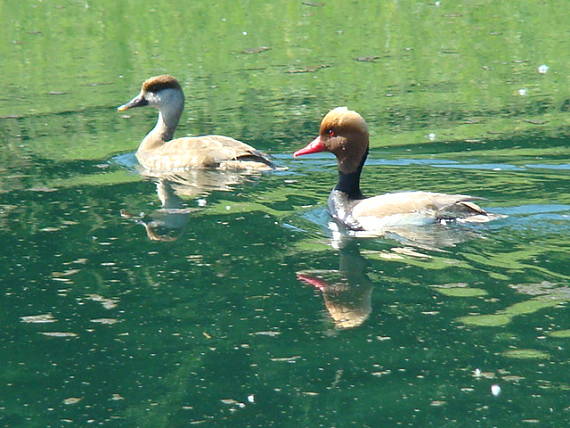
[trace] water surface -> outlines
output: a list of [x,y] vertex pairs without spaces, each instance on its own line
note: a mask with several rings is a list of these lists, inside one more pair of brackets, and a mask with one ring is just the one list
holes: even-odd
[[[5,427],[107,426],[112,427],[264,426],[495,426],[514,425],[564,426],[568,418],[569,268],[570,205],[566,87],[570,73],[565,2],[409,2],[362,3],[331,1],[180,2],[59,0],[0,4],[3,91],[0,100],[0,219],[3,319],[0,419]],[[325,154],[293,160],[290,154],[314,137],[323,114],[341,104],[360,111],[370,124],[372,149],[362,178],[366,194],[418,189],[486,197],[485,208],[508,217],[488,224],[432,226],[374,238],[341,238],[329,228],[325,202],[336,176],[335,159]],[[282,170],[256,176],[204,172],[191,174],[184,185],[141,178],[132,153],[155,119],[155,112],[143,109],[121,114],[114,109],[135,95],[142,79],[163,72],[177,76],[189,98],[177,135],[227,134],[272,154]]]

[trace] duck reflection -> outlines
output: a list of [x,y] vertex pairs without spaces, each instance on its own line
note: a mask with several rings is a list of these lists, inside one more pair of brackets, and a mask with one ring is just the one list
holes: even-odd
[[[430,258],[429,252],[446,252],[445,247],[449,248],[471,239],[483,238],[482,234],[476,230],[457,225],[448,226],[440,224],[436,224],[419,227],[406,227],[392,228],[381,233],[360,233],[343,228],[342,224],[333,221],[327,225],[332,235],[330,244],[334,248],[339,250],[339,268],[332,270],[304,270],[296,273],[297,280],[315,287],[321,291],[327,311],[337,329],[349,329],[357,327],[363,324],[371,314],[372,310],[371,300],[373,288],[373,283],[366,273],[367,261],[360,253],[360,244],[364,242],[363,238],[373,238],[394,241],[396,245],[392,248],[393,256],[401,259],[402,254],[412,257]],[[384,253],[389,260],[390,253]]]
[[188,224],[191,213],[197,211],[197,208],[190,208],[186,206],[184,199],[196,197],[205,196],[212,191],[230,191],[236,185],[252,179],[252,174],[228,171],[210,170],[190,170],[183,173],[155,176],[144,175],[156,182],[156,191],[162,207],[148,214],[142,213],[137,215],[121,209],[121,216],[132,220],[144,227],[148,238],[153,241],[161,241],[166,242],[178,240],[183,234]]
[[430,251],[444,251],[444,248],[448,248],[469,240],[479,238],[483,238],[483,235],[477,230],[464,225],[453,224],[449,225],[437,223],[427,225],[415,226],[401,226],[386,228],[385,230],[372,232],[364,231],[355,231],[347,229],[340,223],[331,220],[328,224],[328,228],[331,234],[331,246],[336,249],[340,249],[356,238],[378,238],[394,240],[402,245],[418,248]]
[[372,311],[371,299],[373,284],[366,274],[366,260],[361,256],[358,244],[355,240],[346,240],[340,250],[339,270],[309,270],[297,272],[297,279],[319,289],[322,293],[325,306],[336,327],[340,329],[348,329],[357,327],[364,323]]

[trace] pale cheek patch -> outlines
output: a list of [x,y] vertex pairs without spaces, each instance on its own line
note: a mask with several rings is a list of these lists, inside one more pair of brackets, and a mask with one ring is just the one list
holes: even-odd
[[151,92],[147,92],[145,95],[145,98],[151,106],[156,106],[160,105],[161,97],[156,94]]

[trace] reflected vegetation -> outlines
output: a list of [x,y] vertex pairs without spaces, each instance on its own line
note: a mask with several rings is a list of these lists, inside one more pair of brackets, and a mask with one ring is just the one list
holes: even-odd
[[[243,426],[474,426],[567,425],[570,376],[567,369],[570,226],[568,96],[570,65],[565,2],[502,2],[483,0],[468,2],[361,2],[323,1],[170,2],[54,0],[0,3],[0,71],[6,77],[0,101],[0,264],[2,319],[0,425],[13,427],[82,426],[134,427]],[[325,203],[336,167],[333,157],[317,156],[293,163],[289,154],[310,140],[324,112],[344,104],[367,117],[372,141],[364,179],[366,195],[420,189],[445,193],[466,193],[485,198],[485,207],[508,218],[474,226],[442,225],[369,237],[350,237],[329,228]],[[283,169],[262,176],[200,171],[186,177],[142,176],[135,165],[133,150],[154,119],[153,111],[122,117],[113,109],[144,77],[165,73],[179,77],[190,106],[179,125],[178,135],[224,134],[232,136],[270,154]]]
[[545,281],[539,284],[528,284],[508,285],[519,293],[535,297],[512,305],[493,314],[485,315],[472,315],[460,318],[459,321],[469,325],[488,327],[497,327],[510,323],[514,317],[531,314],[547,308],[561,308],[566,302],[570,301],[570,288],[565,285],[552,283]]

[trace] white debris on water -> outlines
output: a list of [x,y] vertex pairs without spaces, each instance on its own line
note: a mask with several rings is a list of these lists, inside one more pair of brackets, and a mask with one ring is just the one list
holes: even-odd
[[501,391],[501,389],[499,385],[494,384],[494,385],[491,386],[491,391],[492,395],[496,397],[500,395]]
[[220,400],[222,403],[228,405],[235,406],[239,408],[244,408],[246,405],[243,403],[233,399],[224,399]]
[[29,323],[48,323],[57,322],[57,318],[56,320],[51,313],[47,313],[47,314],[24,316],[20,317],[22,322]]
[[538,67],[538,72],[542,74],[546,74],[548,72],[549,68],[550,67],[544,64]]

